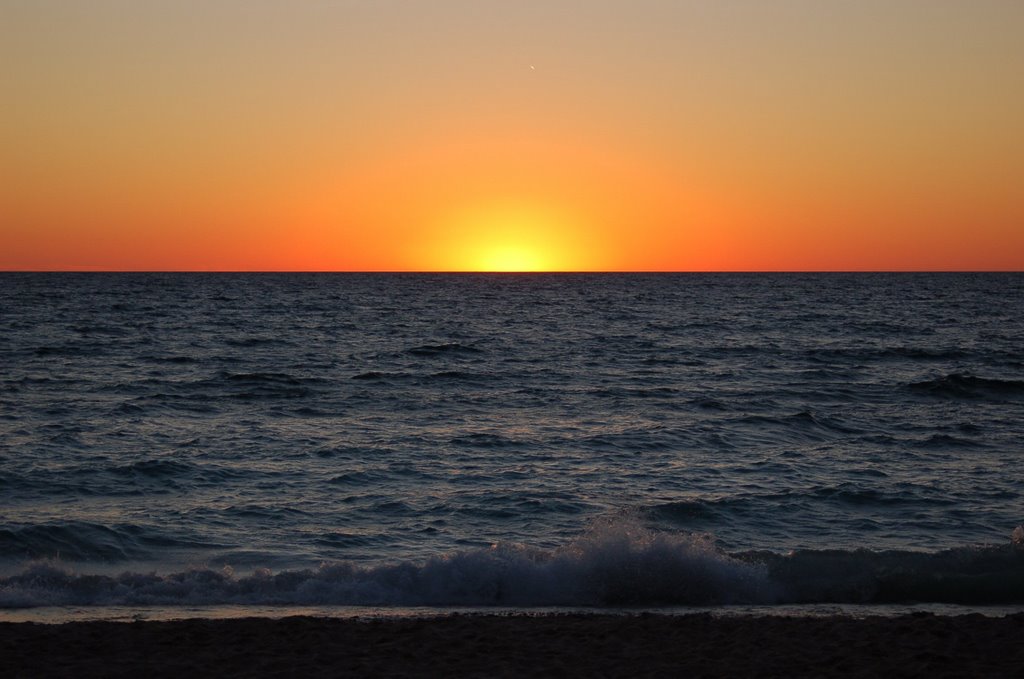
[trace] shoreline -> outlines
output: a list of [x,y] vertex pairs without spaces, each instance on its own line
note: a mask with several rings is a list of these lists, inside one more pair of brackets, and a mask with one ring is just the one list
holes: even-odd
[[415,619],[429,620],[453,617],[533,617],[576,616],[635,617],[647,615],[678,617],[709,615],[716,618],[739,617],[775,617],[816,619],[836,617],[853,619],[922,616],[955,617],[976,614],[986,617],[1006,617],[1024,613],[1024,603],[1010,604],[976,605],[917,602],[908,604],[818,603],[806,604],[724,604],[709,606],[648,606],[626,607],[562,606],[402,606],[258,604],[131,605],[92,606],[44,606],[0,608],[0,623],[29,623],[53,625],[96,622],[173,622],[187,620],[215,620],[308,618],[365,621]]
[[596,613],[511,614],[453,614],[436,617],[381,618],[340,618],[312,617],[204,619],[128,622],[0,623],[0,654],[8,677],[74,676],[216,676],[233,675],[360,676],[908,676],[1018,676],[1024,664],[1024,612],[994,618],[977,613],[949,616],[921,612],[892,617],[745,615],[716,616],[710,613],[609,615]]

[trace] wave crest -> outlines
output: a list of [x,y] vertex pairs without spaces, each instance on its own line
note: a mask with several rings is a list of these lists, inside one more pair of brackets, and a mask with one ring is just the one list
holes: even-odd
[[764,567],[737,560],[716,549],[710,536],[653,532],[630,522],[609,522],[597,526],[560,548],[546,550],[510,543],[434,557],[420,563],[405,562],[364,567],[348,562],[322,565],[319,569],[273,572],[263,569],[239,578],[229,570],[196,569],[167,575],[126,573],[117,576],[80,575],[52,563],[35,563],[17,575],[0,579],[0,607],[60,605],[161,605],[272,604],[410,606],[618,606],[713,605],[768,600]]
[[801,550],[785,554],[769,552],[724,553],[709,535],[651,531],[632,519],[598,522],[577,538],[552,550],[500,542],[488,548],[459,551],[418,562],[400,562],[368,566],[349,562],[325,564],[318,568],[274,573],[264,568],[240,577],[229,569],[197,568],[165,575],[126,572],[116,576],[77,574],[52,562],[33,563],[16,575],[0,578],[0,608],[71,605],[305,605],[583,607],[713,606],[730,604],[899,603],[1010,604],[1024,602],[1024,546],[1017,537],[1005,545],[962,548],[932,552],[849,550]]

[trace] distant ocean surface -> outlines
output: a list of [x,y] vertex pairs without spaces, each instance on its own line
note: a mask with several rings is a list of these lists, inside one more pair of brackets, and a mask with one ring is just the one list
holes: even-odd
[[0,274],[0,607],[165,605],[566,606],[715,606],[725,604],[905,603],[1024,604],[1024,528],[1024,444],[1024,274]]

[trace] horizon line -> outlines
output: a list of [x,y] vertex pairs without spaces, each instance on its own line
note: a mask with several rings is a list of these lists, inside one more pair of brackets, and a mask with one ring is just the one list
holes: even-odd
[[897,274],[932,273],[1024,273],[1024,269],[748,269],[686,270],[682,269],[588,270],[517,270],[504,271],[470,270],[352,269],[114,269],[92,268],[44,269],[0,269],[0,274],[89,273],[137,274],[148,273],[187,274],[321,274],[452,275],[568,275],[591,274],[876,274],[893,273]]

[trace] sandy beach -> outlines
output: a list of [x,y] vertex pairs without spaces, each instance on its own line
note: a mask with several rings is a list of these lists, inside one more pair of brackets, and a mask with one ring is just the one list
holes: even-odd
[[703,614],[683,616],[642,615],[636,616],[582,615],[519,616],[459,615],[436,618],[355,620],[300,617],[277,619],[191,620],[160,622],[81,622],[51,625],[25,623],[0,625],[0,655],[6,677],[73,676],[489,676],[585,676],[608,677],[657,676],[927,676],[931,677],[1020,676],[1024,661],[1024,613],[994,619],[977,614],[951,617],[922,614],[890,618],[717,617]]

